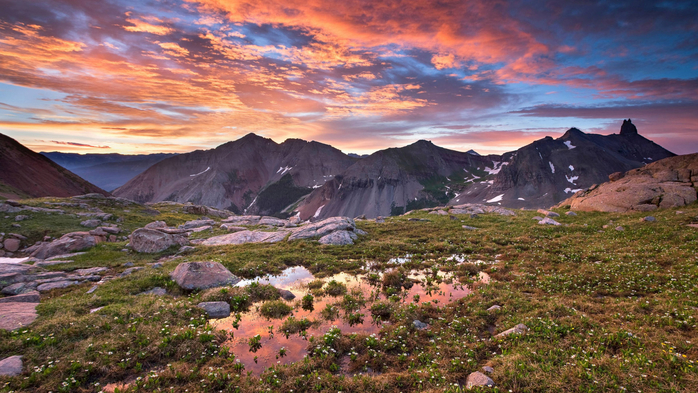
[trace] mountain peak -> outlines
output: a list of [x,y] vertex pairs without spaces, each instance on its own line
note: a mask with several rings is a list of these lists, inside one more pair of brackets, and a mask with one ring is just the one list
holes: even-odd
[[624,120],[622,126],[621,125],[620,135],[637,135],[638,133],[636,126],[632,124],[631,119],[626,119],[628,120]]
[[570,137],[574,135],[580,136],[582,135],[586,135],[582,131],[575,127],[571,127],[562,137],[562,139],[565,139]]

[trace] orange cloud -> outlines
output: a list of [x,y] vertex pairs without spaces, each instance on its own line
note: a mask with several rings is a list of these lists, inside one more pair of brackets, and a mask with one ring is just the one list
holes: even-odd
[[153,34],[158,35],[166,35],[172,33],[174,30],[168,27],[159,25],[154,25],[144,21],[136,19],[130,18],[125,20],[134,26],[122,26],[126,31],[133,32],[144,32]]

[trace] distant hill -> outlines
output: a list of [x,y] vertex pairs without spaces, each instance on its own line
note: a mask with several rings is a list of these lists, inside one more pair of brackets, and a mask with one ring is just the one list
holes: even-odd
[[165,159],[176,155],[167,153],[144,155],[100,154],[85,154],[54,152],[42,152],[42,154],[58,164],[70,170],[103,189],[111,191],[121,186],[147,169],[151,166]]
[[75,174],[55,163],[46,157],[27,148],[15,140],[0,133],[0,197],[12,199],[19,198],[53,196],[58,197],[66,197],[91,193],[98,193],[108,196],[107,192],[83,179]]
[[167,200],[192,203],[227,209],[237,213],[279,214],[290,209],[303,197],[349,167],[357,160],[328,145],[296,139],[289,139],[280,144],[250,133],[241,139],[221,145],[214,149],[183,154],[163,160],[114,191],[115,195],[143,202]]

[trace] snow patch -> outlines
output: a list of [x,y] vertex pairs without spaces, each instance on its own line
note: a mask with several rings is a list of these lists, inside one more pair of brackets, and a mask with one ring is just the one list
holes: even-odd
[[572,145],[571,141],[565,141],[564,144],[569,148],[567,149],[571,150],[575,148],[577,147],[573,145]]
[[485,167],[484,171],[491,175],[495,175],[499,173],[504,165],[508,165],[510,163],[508,162],[497,162],[493,161],[493,168]]
[[520,197],[519,196],[518,200],[523,201],[525,201],[525,199]]
[[555,168],[552,162],[549,161],[549,165],[552,173],[554,174],[555,172]]
[[494,203],[502,201],[503,199],[504,194],[501,194],[491,199],[486,201],[488,203]]
[[570,177],[566,175],[565,176],[568,182],[576,186],[575,181],[578,180],[579,176],[574,176]]
[[282,176],[288,171],[292,169],[294,167],[290,167],[286,166],[288,167],[280,167],[278,171],[275,173],[281,173],[281,177]]
[[193,174],[189,176],[191,177],[195,177],[204,173],[210,170],[210,166],[208,167],[203,171],[196,174]]
[[569,167],[570,171],[574,171],[574,169],[573,165],[569,165]]
[[322,213],[321,212],[325,205],[323,205],[319,207],[314,214],[313,218],[314,217],[315,218],[320,217],[318,216]]
[[569,188],[565,188],[564,191],[567,195],[567,193],[572,193],[574,194],[578,192],[584,190],[582,189],[572,189],[568,187]]

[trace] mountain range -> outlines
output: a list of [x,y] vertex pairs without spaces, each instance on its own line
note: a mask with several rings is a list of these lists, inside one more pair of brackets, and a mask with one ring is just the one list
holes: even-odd
[[168,200],[206,205],[242,213],[277,215],[297,214],[303,219],[324,218],[332,216],[385,216],[439,204],[488,203],[512,207],[548,207],[589,186],[606,181],[611,173],[622,172],[674,155],[667,150],[640,135],[630,120],[624,120],[619,134],[604,135],[588,134],[572,127],[560,138],[545,137],[515,151],[499,155],[478,155],[475,151],[461,152],[442,148],[423,140],[404,147],[381,150],[363,158],[351,157],[328,145],[294,139],[278,144],[271,140],[252,134],[210,150],[187,153],[162,160],[114,191],[115,195],[143,202]]

